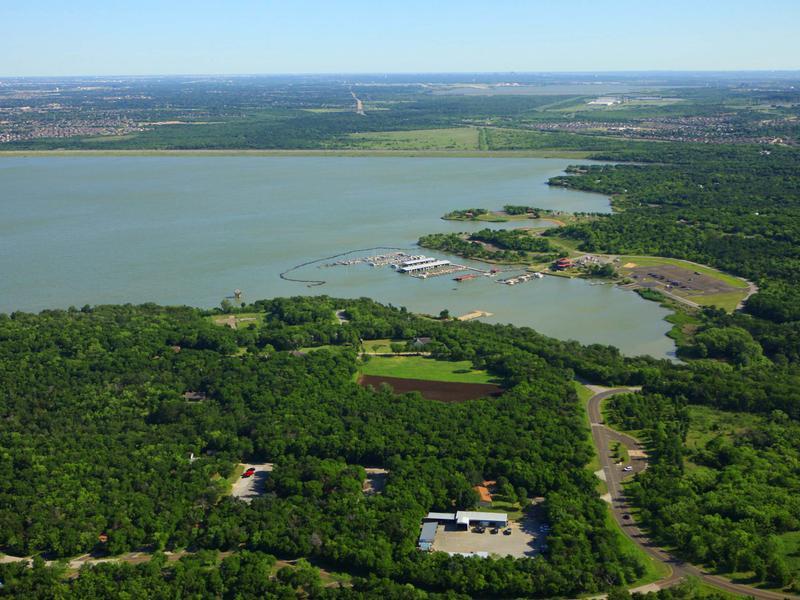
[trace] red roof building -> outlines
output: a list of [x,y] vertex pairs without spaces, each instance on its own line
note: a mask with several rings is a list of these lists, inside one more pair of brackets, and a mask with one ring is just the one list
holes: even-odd
[[559,258],[555,263],[555,267],[560,270],[571,268],[573,265],[573,261],[569,258]]

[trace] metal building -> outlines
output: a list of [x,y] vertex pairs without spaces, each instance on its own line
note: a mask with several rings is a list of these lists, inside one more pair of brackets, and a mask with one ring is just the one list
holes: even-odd
[[437,530],[438,524],[437,522],[427,522],[423,524],[418,543],[418,548],[421,550],[430,551],[434,542]]

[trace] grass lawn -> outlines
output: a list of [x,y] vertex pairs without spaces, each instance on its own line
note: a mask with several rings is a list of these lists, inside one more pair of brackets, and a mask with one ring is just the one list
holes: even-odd
[[404,344],[406,340],[379,339],[374,340],[365,340],[362,345],[364,352],[388,353],[392,352],[390,345],[393,343],[399,343]]
[[302,347],[298,350],[301,352],[305,352],[306,353],[315,351],[322,350],[338,351],[344,348],[350,346],[332,345],[319,345],[321,346],[307,347]]
[[371,375],[412,379],[466,383],[493,383],[497,380],[486,371],[473,369],[470,361],[440,361],[425,357],[415,356],[398,356],[394,357],[372,357],[362,365],[360,370],[363,375]]
[[638,558],[641,563],[645,566],[645,571],[643,575],[635,581],[630,583],[628,587],[637,587],[653,583],[667,577],[671,574],[671,570],[668,566],[648,555],[623,533],[619,525],[612,515],[609,507],[606,514],[607,522],[610,528],[617,532],[620,539],[620,543],[622,551],[626,555]]
[[479,129],[470,127],[419,130],[376,132],[350,134],[349,139],[356,147],[364,149],[424,150],[479,150]]
[[[227,487],[226,494],[230,495],[232,492],[233,485],[239,480],[245,469],[245,465],[241,464],[236,464],[234,469],[230,476],[226,478],[226,483]],[[218,473],[216,476],[212,476],[212,480],[216,480],[220,479]]]
[[718,410],[710,407],[697,405],[689,405],[690,427],[687,436],[686,444],[688,448],[694,449],[702,447],[709,441],[715,437],[722,435],[733,439],[746,430],[756,426],[762,420],[759,416],[748,413]]
[[723,598],[726,600],[733,600],[741,598],[749,598],[749,596],[738,595],[715,587],[704,583],[698,583],[698,589],[704,596],[715,595]]
[[232,315],[236,320],[238,327],[245,327],[251,324],[260,325],[263,321],[264,317],[264,313],[254,312],[241,312],[243,313],[223,314],[218,314],[207,317],[215,324],[220,325],[227,325],[227,321]]
[[[588,431],[589,436],[591,437],[591,427],[588,412],[588,401],[593,396],[593,392],[583,385],[576,381],[572,381],[580,402],[583,407],[584,421]],[[587,467],[593,474],[601,469],[601,465],[597,451],[592,441],[590,440],[593,450],[592,458]],[[603,480],[597,478],[597,489],[598,495],[605,495],[608,491],[606,484]]]
[[548,236],[547,239],[555,245],[559,247],[563,248],[572,254],[580,252],[578,248],[579,244],[581,243],[580,240],[576,240],[565,238],[558,236]]
[[740,292],[731,292],[698,296],[691,296],[690,299],[704,306],[716,306],[730,312],[735,310],[744,297],[745,291]]
[[789,569],[794,573],[800,573],[800,531],[795,531],[782,534],[777,537],[779,544],[779,553],[784,559]]
[[481,507],[476,510],[487,512],[494,512],[507,513],[509,521],[517,521],[521,519],[524,514],[519,504],[502,501],[493,501],[491,507]]

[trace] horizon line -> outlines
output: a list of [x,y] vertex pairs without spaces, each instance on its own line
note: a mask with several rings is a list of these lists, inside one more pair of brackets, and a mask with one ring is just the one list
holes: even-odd
[[479,71],[334,71],[316,72],[312,71],[284,72],[189,73],[142,73],[138,74],[110,73],[86,74],[52,74],[0,75],[0,79],[74,78],[86,78],[109,77],[132,78],[183,77],[284,77],[381,76],[435,75],[601,75],[672,74],[793,74],[800,75],[800,67],[793,68],[727,69],[633,69],[611,70],[536,70],[532,71],[514,70]]

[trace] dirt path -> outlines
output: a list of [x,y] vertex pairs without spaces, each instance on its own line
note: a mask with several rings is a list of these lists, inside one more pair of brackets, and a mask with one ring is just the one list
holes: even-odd
[[356,106],[355,110],[356,114],[363,115],[361,116],[366,116],[364,109],[363,101],[359,99],[351,89],[350,91],[352,96],[356,103]]
[[[85,554],[69,560],[65,562],[64,560],[53,560],[45,561],[45,566],[54,566],[58,564],[66,564],[67,568],[73,570],[78,570],[85,565],[91,565],[110,562],[137,564],[147,562],[153,557],[153,552],[149,551],[136,551],[113,556],[96,556],[89,554]],[[19,557],[8,555],[2,555],[0,558],[0,564],[4,564],[22,562],[27,562],[28,566],[32,566],[33,556],[23,557]],[[168,561],[174,562],[191,553],[187,551],[181,551],[177,552],[164,552]],[[230,552],[219,553],[223,557],[233,553]]]
[[[707,584],[734,594],[753,597],[759,600],[780,600],[799,597],[786,593],[769,591],[735,583],[725,578],[711,574],[692,564],[685,562],[656,546],[635,523],[631,518],[625,519],[623,515],[629,515],[630,508],[622,486],[623,480],[644,470],[647,466],[646,454],[641,454],[645,449],[639,441],[628,435],[617,431],[605,425],[601,412],[602,402],[615,394],[628,393],[636,390],[632,388],[604,388],[597,386],[587,386],[596,393],[589,399],[588,410],[592,435],[602,466],[611,501],[611,510],[623,533],[646,553],[671,569],[671,576],[644,587],[651,589],[662,589],[675,585],[688,576],[696,577]],[[613,463],[610,450],[613,441],[620,441],[642,458],[632,458],[633,472],[626,473]]]
[[744,298],[740,301],[736,308],[738,310],[742,310],[744,307],[746,302],[751,296],[759,292],[759,287],[755,283],[748,281],[748,291]]

